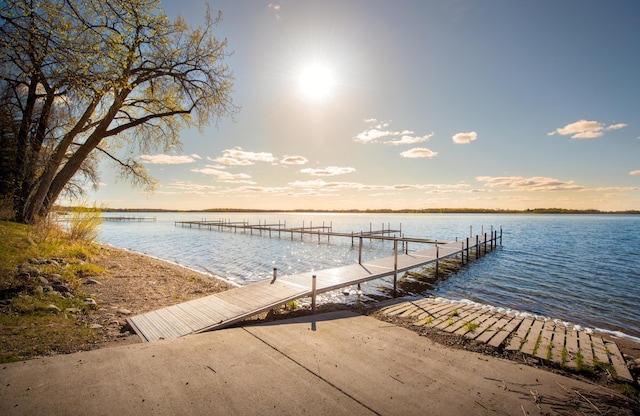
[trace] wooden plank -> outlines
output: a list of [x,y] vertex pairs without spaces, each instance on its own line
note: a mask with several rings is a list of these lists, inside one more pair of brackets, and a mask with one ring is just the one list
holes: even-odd
[[[449,314],[459,308],[459,304],[453,303],[439,310],[438,312],[427,318],[425,318],[425,325],[430,326],[428,327],[433,327],[439,324],[444,320],[449,318]],[[433,318],[427,324],[429,318]]]
[[530,329],[526,337],[525,341],[520,350],[523,353],[529,355],[533,355],[536,346],[545,321],[540,319],[536,319]]
[[576,357],[579,352],[577,331],[571,328],[567,328],[566,337],[566,348],[567,352],[565,365],[570,368],[575,369],[577,368],[577,364]]
[[617,377],[626,381],[634,383],[634,380],[617,345],[615,342],[605,342],[606,351],[608,351],[611,362],[616,372]]
[[552,348],[552,340],[555,323],[551,320],[547,320],[544,324],[543,328],[540,335],[540,341],[538,347],[533,355],[541,359],[548,360],[550,357],[550,348]]
[[380,310],[379,312],[385,315],[392,316],[394,316],[400,313],[406,309],[408,302],[403,302],[398,304],[392,305],[390,306]]
[[[485,311],[486,318],[480,322],[478,318],[474,323],[478,323],[478,327],[474,329],[463,334],[465,337],[478,340],[478,337],[486,332],[497,322],[502,318],[503,318],[503,314],[490,311]],[[493,335],[493,331],[489,331],[489,335]]]
[[435,328],[443,330],[447,327],[459,321],[461,317],[467,315],[468,313],[467,311],[471,309],[472,307],[468,305],[460,307],[453,308],[448,315],[440,317],[440,322],[436,325],[434,325]]
[[482,310],[480,315],[474,318],[470,323],[471,325],[478,324],[477,328],[469,330],[469,325],[465,324],[455,332],[455,334],[464,336],[471,339],[475,338],[483,332],[489,324],[485,322],[492,318],[495,312],[488,310]]
[[520,317],[514,317],[491,338],[488,344],[496,348],[500,347],[510,334],[523,322],[524,318]]
[[471,324],[476,322],[476,319],[484,314],[483,310],[476,308],[472,308],[465,313],[460,316],[456,323],[445,328],[445,331],[453,333],[457,335],[462,335],[468,331],[467,324]]
[[551,360],[558,364],[563,364],[563,350],[565,349],[566,329],[565,325],[560,324],[556,324],[553,334],[553,342],[552,340],[553,347],[551,353]]
[[406,310],[398,316],[405,319],[411,319],[424,312],[425,309],[419,305],[413,302],[409,302],[410,308],[406,308],[408,309]]
[[580,330],[578,333],[578,340],[581,354],[583,358],[583,363],[591,368],[593,365],[593,349],[590,336],[584,331]]
[[486,326],[482,332],[474,339],[479,342],[486,343],[505,325],[512,319],[512,317],[501,313],[496,313],[493,317],[486,321]]
[[203,312],[210,316],[210,319],[215,321],[220,319],[225,320],[239,314],[245,313],[248,308],[242,308],[231,304],[216,296],[209,296],[209,297],[197,299],[190,302],[197,308],[203,309]]
[[517,317],[513,317],[510,321],[498,331],[489,341],[489,345],[496,348],[500,347],[507,338],[518,326],[522,322],[523,318]]
[[402,308],[397,309],[390,313],[386,315],[390,316],[400,316],[404,314],[408,311],[411,311],[416,307],[409,302],[406,302],[402,304]]
[[414,317],[415,321],[415,325],[419,325],[418,326],[426,324],[427,320],[433,321],[444,314],[446,310],[453,310],[456,304],[444,302],[436,302],[433,307],[426,308],[420,313]]
[[522,345],[526,339],[527,334],[531,327],[535,319],[529,318],[525,318],[521,323],[518,328],[516,333],[511,340],[509,344],[505,349],[507,350],[518,351],[520,350]]
[[442,303],[432,300],[427,302],[419,301],[414,302],[418,309],[418,311],[409,317],[414,321],[418,321],[422,320],[431,315],[433,310],[438,310],[442,307]]
[[593,347],[594,365],[597,361],[606,365],[610,364],[608,355],[606,352],[606,348],[603,341],[602,337],[598,336],[594,334],[591,334],[591,339]]

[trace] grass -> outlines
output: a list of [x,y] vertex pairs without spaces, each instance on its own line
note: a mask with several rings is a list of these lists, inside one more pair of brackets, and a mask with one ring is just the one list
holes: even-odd
[[425,324],[427,324],[427,325],[433,322],[434,318],[431,316],[427,316],[429,317],[425,318]]
[[537,353],[538,348],[540,347],[541,341],[541,335],[538,335],[532,354],[533,355],[535,356]]
[[459,316],[459,312],[458,309],[456,309],[450,313],[449,316],[450,317],[452,318],[455,317]]
[[[91,233],[78,232],[74,235],[63,231],[50,221],[43,220],[32,226],[0,220],[0,299],[4,300],[0,310],[0,362],[18,361],[56,353],[66,353],[88,348],[102,337],[101,333],[88,327],[77,320],[75,316],[90,313],[89,309],[82,301],[84,295],[79,289],[83,278],[102,274],[105,270],[89,261],[98,251],[97,246],[91,244]],[[53,292],[43,292],[36,278],[17,278],[19,268],[25,264],[39,269],[42,274],[55,274],[75,293],[75,297],[65,298]],[[36,265],[29,263],[30,259],[47,259],[49,263]]]
[[464,324],[465,329],[469,332],[475,331],[480,325],[477,323],[472,322],[468,322]]

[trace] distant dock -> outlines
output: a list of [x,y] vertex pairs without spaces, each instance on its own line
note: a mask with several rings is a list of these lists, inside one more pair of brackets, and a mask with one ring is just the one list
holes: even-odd
[[155,222],[157,217],[128,216],[104,216],[100,218],[104,221],[113,222]]
[[[324,270],[281,276],[273,268],[273,278],[128,318],[128,322],[138,335],[145,341],[168,339],[225,327],[250,317],[300,298],[311,298],[312,309],[315,313],[316,295],[393,275],[394,297],[397,289],[397,274],[434,263],[437,273],[439,261],[458,256],[462,265],[502,244],[502,230],[466,238],[456,241],[399,237],[400,229],[394,230],[389,227],[374,231],[372,227],[369,232],[335,233],[330,225],[317,226],[287,227],[283,224],[263,224],[253,225],[243,222],[203,221],[176,222],[176,225],[213,229],[269,233],[284,233],[292,238],[297,234],[302,238],[306,235],[330,238],[335,237],[351,238],[353,245],[358,239],[359,249],[358,263]],[[362,251],[363,239],[393,240],[393,251],[391,257],[362,262]],[[419,244],[432,247],[409,252],[409,242],[413,247]]]

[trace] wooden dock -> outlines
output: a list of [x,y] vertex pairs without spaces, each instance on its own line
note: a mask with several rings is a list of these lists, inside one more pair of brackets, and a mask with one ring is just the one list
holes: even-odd
[[376,313],[408,320],[412,325],[433,328],[488,344],[494,347],[516,352],[574,370],[592,369],[597,366],[604,369],[613,368],[618,378],[630,382],[634,381],[616,344],[588,331],[576,329],[555,321],[503,313],[466,303],[447,301],[434,298],[425,298],[398,303],[381,309]]
[[[476,236],[475,242],[468,238],[464,240],[449,242],[430,240],[395,238],[393,256],[366,262],[362,262],[360,257],[359,263],[330,269],[285,276],[277,276],[275,268],[273,278],[252,284],[128,318],[129,324],[144,341],[152,341],[174,338],[224,327],[300,298],[311,297],[314,310],[316,295],[322,293],[389,276],[394,276],[394,290],[397,284],[398,273],[430,264],[438,265],[438,261],[455,256],[460,256],[462,262],[469,261],[472,248],[477,258],[482,251],[486,252],[496,247],[499,239],[498,232],[493,230],[490,235]],[[417,242],[427,242],[436,246],[430,248],[409,252],[407,244],[412,241]],[[405,239],[404,252],[399,249],[399,245]],[[362,239],[371,237],[362,235],[359,237],[362,248]]]
[[157,217],[150,217],[130,216],[103,216],[100,218],[104,221],[113,222],[155,222]]

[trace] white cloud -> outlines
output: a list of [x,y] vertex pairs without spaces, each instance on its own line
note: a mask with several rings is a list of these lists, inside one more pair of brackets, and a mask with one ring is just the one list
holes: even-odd
[[329,166],[325,168],[316,169],[310,168],[303,169],[299,172],[309,174],[313,176],[333,176],[351,173],[356,171],[356,169],[351,167],[343,167]]
[[518,176],[502,177],[479,176],[475,178],[480,182],[484,182],[486,187],[497,188],[505,188],[512,191],[577,191],[587,189],[583,186],[578,185],[573,181],[562,181],[554,178],[542,177],[534,177],[526,178]]
[[300,165],[308,163],[308,161],[305,157],[301,156],[290,156],[286,155],[280,162],[281,164],[286,165]]
[[634,175],[640,175],[640,170],[634,170],[633,172],[632,170],[629,174],[633,176]]
[[429,149],[425,148],[414,148],[400,153],[401,156],[405,158],[432,158],[436,156],[438,152],[435,152]]
[[265,162],[272,163],[276,161],[276,159],[273,154],[264,152],[258,153],[245,151],[239,147],[235,147],[232,149],[227,149],[223,151],[223,155],[220,157],[213,160],[224,165],[241,166],[253,165],[256,162]]
[[248,184],[252,185],[256,183],[251,180],[251,176],[247,174],[233,174],[229,172],[222,170],[216,169],[212,167],[206,167],[201,169],[192,169],[191,172],[201,173],[206,175],[210,175],[215,176],[218,182]]
[[591,120],[585,120],[583,119],[576,122],[568,124],[551,132],[547,133],[550,136],[557,134],[565,136],[570,136],[574,139],[588,139],[601,137],[604,135],[604,131],[617,130],[626,127],[628,124],[622,123],[614,124],[607,126],[597,121]]
[[195,162],[194,156],[183,155],[175,156],[163,154],[158,154],[156,155],[141,155],[139,159],[142,159],[144,163],[155,164],[166,164],[170,165],[175,164],[186,164]]
[[399,140],[393,140],[385,142],[385,144],[397,145],[410,144],[414,144],[428,141],[432,137],[436,134],[433,132],[423,136],[414,136],[411,134],[405,134],[401,136]]
[[247,186],[244,186],[233,189],[234,192],[249,193],[273,194],[279,194],[284,193],[290,190],[290,188],[284,187],[269,187]]
[[327,182],[321,179],[310,181],[295,181],[288,184],[290,186],[298,188],[324,190],[349,189],[362,189],[363,185],[359,183],[343,182]]
[[458,133],[452,137],[453,142],[457,144],[468,144],[473,141],[477,139],[477,133],[474,131],[470,132]]
[[389,131],[382,131],[376,128],[373,128],[360,133],[356,136],[354,140],[365,144],[377,142],[376,141],[381,138],[386,137],[393,135],[393,133]]
[[379,142],[380,139],[387,138],[391,138],[391,140],[384,141],[383,143],[391,145],[414,144],[427,141],[436,134],[432,132],[432,133],[422,136],[416,136],[414,131],[408,130],[397,131],[388,129],[390,122],[380,122],[374,118],[370,119],[365,119],[364,122],[372,126],[355,136],[354,141],[366,144]]
[[280,6],[281,7],[279,4],[269,3],[268,6],[268,8],[275,10],[280,10]]

